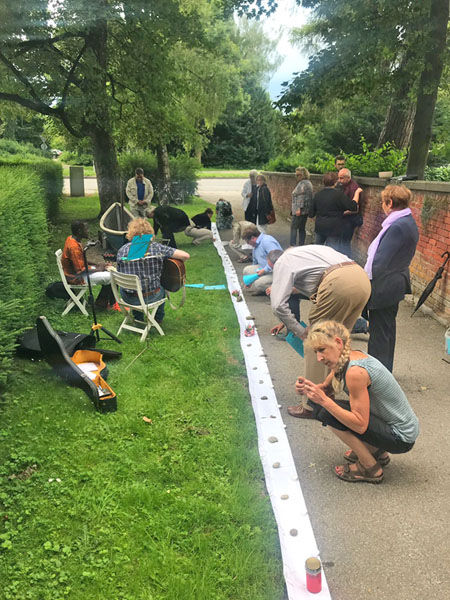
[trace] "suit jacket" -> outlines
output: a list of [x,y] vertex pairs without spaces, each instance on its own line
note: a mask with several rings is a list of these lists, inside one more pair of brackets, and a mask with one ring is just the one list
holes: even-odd
[[164,236],[183,231],[191,224],[189,218],[183,210],[167,205],[161,205],[156,207],[154,214],[154,230],[156,236],[160,228]]
[[412,214],[397,220],[389,227],[381,239],[373,261],[372,270],[372,293],[367,306],[371,309],[378,309],[394,305],[401,301],[407,293],[411,293],[409,266],[415,253],[419,237],[418,230]]

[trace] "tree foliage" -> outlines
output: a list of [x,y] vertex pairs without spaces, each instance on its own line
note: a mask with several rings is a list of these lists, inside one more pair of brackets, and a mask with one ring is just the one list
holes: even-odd
[[103,210],[116,199],[119,187],[116,145],[162,145],[174,140],[193,146],[201,145],[202,137],[197,133],[201,125],[206,131],[212,127],[225,107],[229,98],[240,86],[239,78],[235,76],[239,56],[236,46],[230,36],[230,19],[225,16],[230,9],[254,10],[261,14],[272,9],[275,4],[272,0],[252,2],[232,0],[129,0],[119,3],[112,0],[55,0],[49,4],[46,0],[19,0],[13,3],[2,3],[0,7],[0,100],[17,105],[59,121],[73,138],[89,138],[96,163],[100,197]]
[[[421,2],[412,2],[408,0],[361,0],[357,2],[347,0],[337,3],[332,0],[304,0],[301,5],[311,9],[311,19],[305,27],[294,31],[293,36],[296,41],[311,50],[308,68],[294,78],[286,88],[279,102],[285,111],[292,111],[307,99],[322,107],[335,98],[346,100],[357,95],[366,98],[369,104],[386,102],[387,117],[379,142],[394,141],[401,146],[408,144],[414,126],[417,135],[413,142],[411,154],[415,153],[420,144],[422,150],[422,163],[425,155],[423,150],[427,143],[420,140],[425,128],[429,137],[433,111],[426,110],[426,124],[423,118],[422,105],[430,100],[431,87],[436,92],[440,77],[439,69],[431,66],[441,60],[444,52],[445,40],[444,31],[448,21],[448,0],[425,0]],[[436,26],[435,14],[439,14],[440,28]],[[423,168],[416,163],[416,172],[423,172]],[[423,96],[424,87],[427,93]]]

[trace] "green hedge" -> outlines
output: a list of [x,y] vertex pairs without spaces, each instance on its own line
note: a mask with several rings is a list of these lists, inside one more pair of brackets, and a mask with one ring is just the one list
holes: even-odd
[[0,279],[2,286],[0,305],[0,384],[5,382],[16,338],[22,329],[32,325],[39,312],[39,305],[42,298],[47,259],[48,229],[45,211],[45,200],[38,176],[27,167],[0,168],[0,244]]
[[23,172],[28,173],[33,172],[37,174],[39,178],[36,185],[41,187],[44,193],[43,200],[47,217],[52,221],[56,220],[58,214],[59,202],[62,194],[63,186],[63,173],[61,163],[50,159],[40,158],[25,158],[17,156],[9,156],[11,157],[0,156],[0,167],[17,167],[24,168]]
[[[393,171],[394,176],[400,175],[406,172],[406,152],[395,148],[392,144],[388,143],[379,148],[373,148],[362,139],[361,142],[362,150],[361,154],[346,154],[346,167],[350,169],[355,176],[378,177],[378,171]],[[295,172],[295,168],[300,165],[305,167],[312,173],[324,173],[328,171],[334,171],[334,156],[329,153],[320,150],[313,153],[305,151],[289,156],[279,156],[269,162],[265,167],[266,171],[289,172]]]
[[[169,157],[169,163],[172,182],[177,182],[177,189],[180,189],[186,197],[193,195],[197,189],[197,177],[196,172],[200,165],[197,159],[184,155],[180,155],[175,157]],[[155,155],[150,152],[136,152],[123,154],[119,156],[119,166],[121,178],[125,187],[127,180],[134,176],[136,167],[142,167],[146,177],[150,179],[154,185],[158,182],[157,160]]]

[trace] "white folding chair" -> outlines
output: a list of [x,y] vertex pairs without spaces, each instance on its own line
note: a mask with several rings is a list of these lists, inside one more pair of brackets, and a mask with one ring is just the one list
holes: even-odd
[[88,290],[87,284],[77,285],[72,285],[68,283],[63,268],[61,260],[62,250],[60,249],[55,252],[55,254],[58,268],[63,285],[69,296],[69,298],[62,313],[63,316],[69,313],[71,309],[77,306],[84,316],[88,316],[88,312],[86,308],[86,300],[84,296]]
[[[140,342],[143,342],[146,338],[152,327],[156,328],[160,335],[165,335],[162,329],[155,319],[156,312],[159,306],[165,302],[166,298],[151,303],[147,303],[142,293],[142,289],[140,280],[138,276],[133,274],[126,274],[111,270],[111,285],[116,301],[121,309],[125,311],[126,315],[117,333],[118,337],[124,328],[141,334]],[[133,305],[126,302],[120,295],[120,287],[137,292],[140,305]],[[138,327],[135,319],[133,315],[133,309],[143,313],[144,320],[143,327]]]

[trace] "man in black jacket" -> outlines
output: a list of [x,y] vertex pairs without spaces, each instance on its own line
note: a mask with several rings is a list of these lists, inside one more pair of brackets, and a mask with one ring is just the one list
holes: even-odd
[[185,229],[191,225],[190,219],[184,211],[169,205],[155,207],[148,212],[148,217],[153,218],[155,235],[161,230],[163,238],[169,240],[169,247],[177,248],[176,242],[174,237],[174,233],[178,233],[187,230]]

